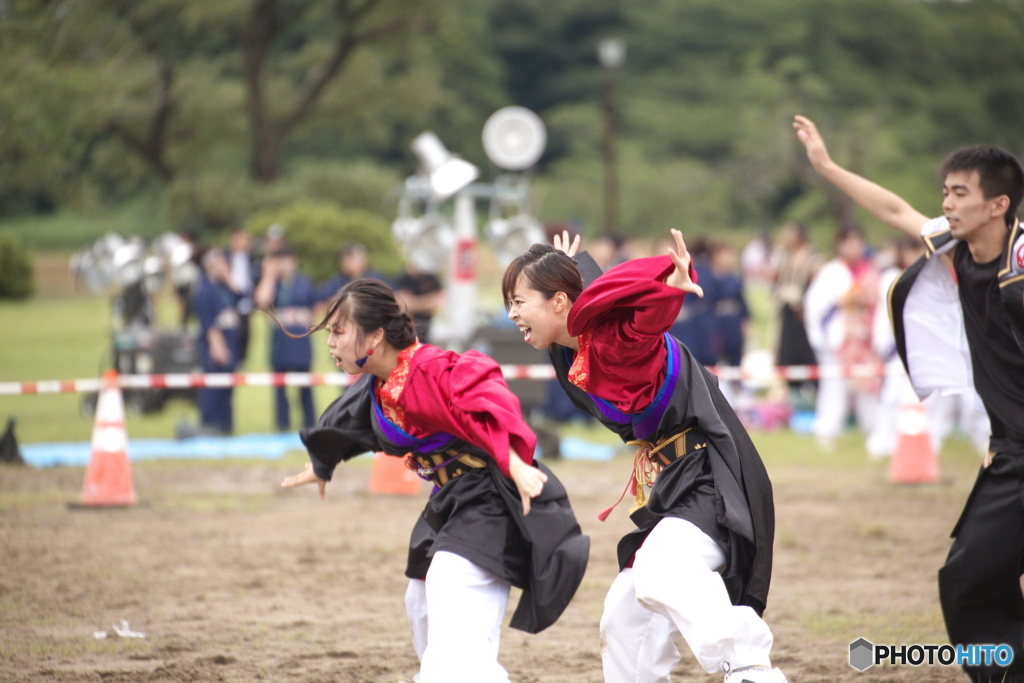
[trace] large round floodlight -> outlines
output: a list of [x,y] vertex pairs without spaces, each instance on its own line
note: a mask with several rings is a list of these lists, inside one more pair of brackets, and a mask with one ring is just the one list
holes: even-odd
[[546,146],[546,129],[539,116],[530,110],[520,106],[512,106],[500,109],[489,117],[483,129],[483,146],[490,160],[499,167],[511,171],[521,171],[533,166],[540,158]]

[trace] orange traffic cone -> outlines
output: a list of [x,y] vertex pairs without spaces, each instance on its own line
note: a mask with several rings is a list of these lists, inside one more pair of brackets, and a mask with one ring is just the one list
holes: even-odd
[[108,370],[103,377],[104,385],[99,394],[91,446],[92,451],[85,475],[80,502],[81,506],[124,506],[136,504],[137,499],[127,452],[127,439],[123,398],[117,382],[118,374],[116,370]]
[[902,484],[936,483],[940,478],[938,461],[931,444],[926,406],[915,398],[903,402],[897,420],[898,437],[896,447],[891,459],[889,474],[890,482]]
[[388,455],[382,452],[377,452],[375,458],[369,479],[368,490],[370,494],[418,495],[421,490],[421,479],[411,470],[405,464],[408,455],[403,458]]

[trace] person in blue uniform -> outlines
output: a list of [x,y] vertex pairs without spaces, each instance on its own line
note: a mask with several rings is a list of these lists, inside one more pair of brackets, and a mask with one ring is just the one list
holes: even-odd
[[251,236],[243,227],[232,230],[226,255],[228,259],[231,273],[231,286],[241,296],[237,307],[240,315],[238,364],[239,369],[243,366],[247,357],[250,335],[250,318],[254,305],[252,298],[255,285],[259,278],[259,269],[253,253]]
[[740,366],[742,361],[747,323],[750,315],[744,293],[744,284],[736,269],[738,260],[736,250],[730,245],[716,242],[711,249],[711,266],[717,294],[714,311],[716,349],[719,362],[732,366]]
[[317,291],[318,301],[324,303],[328,301],[350,282],[365,277],[375,279],[390,285],[387,278],[381,273],[369,267],[368,253],[365,245],[357,242],[351,242],[342,247],[338,253],[338,272],[319,286]]
[[[317,302],[317,293],[312,281],[298,271],[298,260],[291,248],[285,245],[276,252],[268,255],[263,265],[263,272],[254,294],[254,299],[258,307],[266,309],[272,308],[280,325],[272,325],[270,362],[273,372],[309,372],[312,364],[311,342],[306,333],[313,320],[313,309]],[[286,386],[275,387],[275,414],[276,426],[279,431],[290,430],[290,406]],[[317,422],[311,386],[299,387],[300,402],[302,406],[304,427],[310,428]]]
[[[674,337],[687,346],[698,363],[708,367],[717,365],[717,360],[714,343],[715,323],[715,307],[717,300],[717,292],[709,258],[709,245],[705,239],[698,237],[691,252],[693,269],[698,279],[702,283],[703,297],[685,297],[678,315],[669,332]],[[660,239],[655,253],[663,254],[675,245]]]
[[[239,354],[239,315],[236,307],[239,297],[229,284],[231,275],[230,266],[225,254],[217,249],[210,249],[201,257],[202,273],[191,294],[191,309],[201,324],[198,342],[199,355],[202,360],[202,368],[205,373],[229,373],[235,371]],[[201,388],[198,392],[198,404],[202,432],[229,434],[233,431],[232,388]]]

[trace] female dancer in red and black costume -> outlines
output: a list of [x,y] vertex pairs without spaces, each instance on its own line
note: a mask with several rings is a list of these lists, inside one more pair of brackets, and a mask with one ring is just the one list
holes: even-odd
[[555,247],[537,244],[507,267],[502,288],[510,318],[523,332],[525,342],[548,351],[560,382],[574,402],[638,450],[629,485],[637,497],[631,516],[638,528],[619,541],[620,572],[608,593],[601,622],[602,656],[606,682],[667,682],[680,654],[672,643],[682,635],[706,672],[725,671],[727,683],[784,683],[784,674],[770,665],[771,632],[760,616],[766,604],[771,570],[774,512],[771,485],[757,451],[718,388],[717,380],[695,361],[686,347],[668,334],[687,292],[700,295],[680,232],[672,230],[677,249],[667,255],[629,261],[602,274],[584,253],[572,260],[579,243],[557,238]]
[[590,540],[581,534],[563,487],[547,469],[532,461],[536,436],[523,421],[517,399],[508,389],[496,362],[472,350],[461,355],[417,342],[411,318],[400,310],[391,289],[376,280],[363,279],[347,284],[331,302],[322,322],[312,330],[327,329],[329,351],[343,371],[363,374],[322,414],[317,427],[300,433],[312,460],[303,472],[282,482],[287,487],[317,483],[322,495],[337,463],[371,450],[401,457],[409,453],[420,475],[433,481],[436,487],[413,530],[406,573],[410,580],[406,598],[416,652],[421,661],[420,683],[485,683],[509,681],[497,658],[501,624],[512,584],[524,590],[510,626],[535,634],[553,623],[568,605],[585,572]]

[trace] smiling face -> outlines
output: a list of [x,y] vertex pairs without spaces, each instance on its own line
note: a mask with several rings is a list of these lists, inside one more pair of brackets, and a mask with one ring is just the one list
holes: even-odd
[[942,205],[943,211],[950,224],[952,236],[958,239],[968,240],[982,227],[994,221],[1003,223],[1005,196],[986,199],[980,185],[980,177],[978,171],[955,171],[948,174],[943,185],[944,199]]
[[525,342],[538,349],[546,349],[553,343],[565,343],[568,337],[566,321],[571,306],[565,293],[559,292],[548,300],[541,292],[529,286],[524,275],[519,276],[510,298],[508,317],[514,322],[523,334]]

